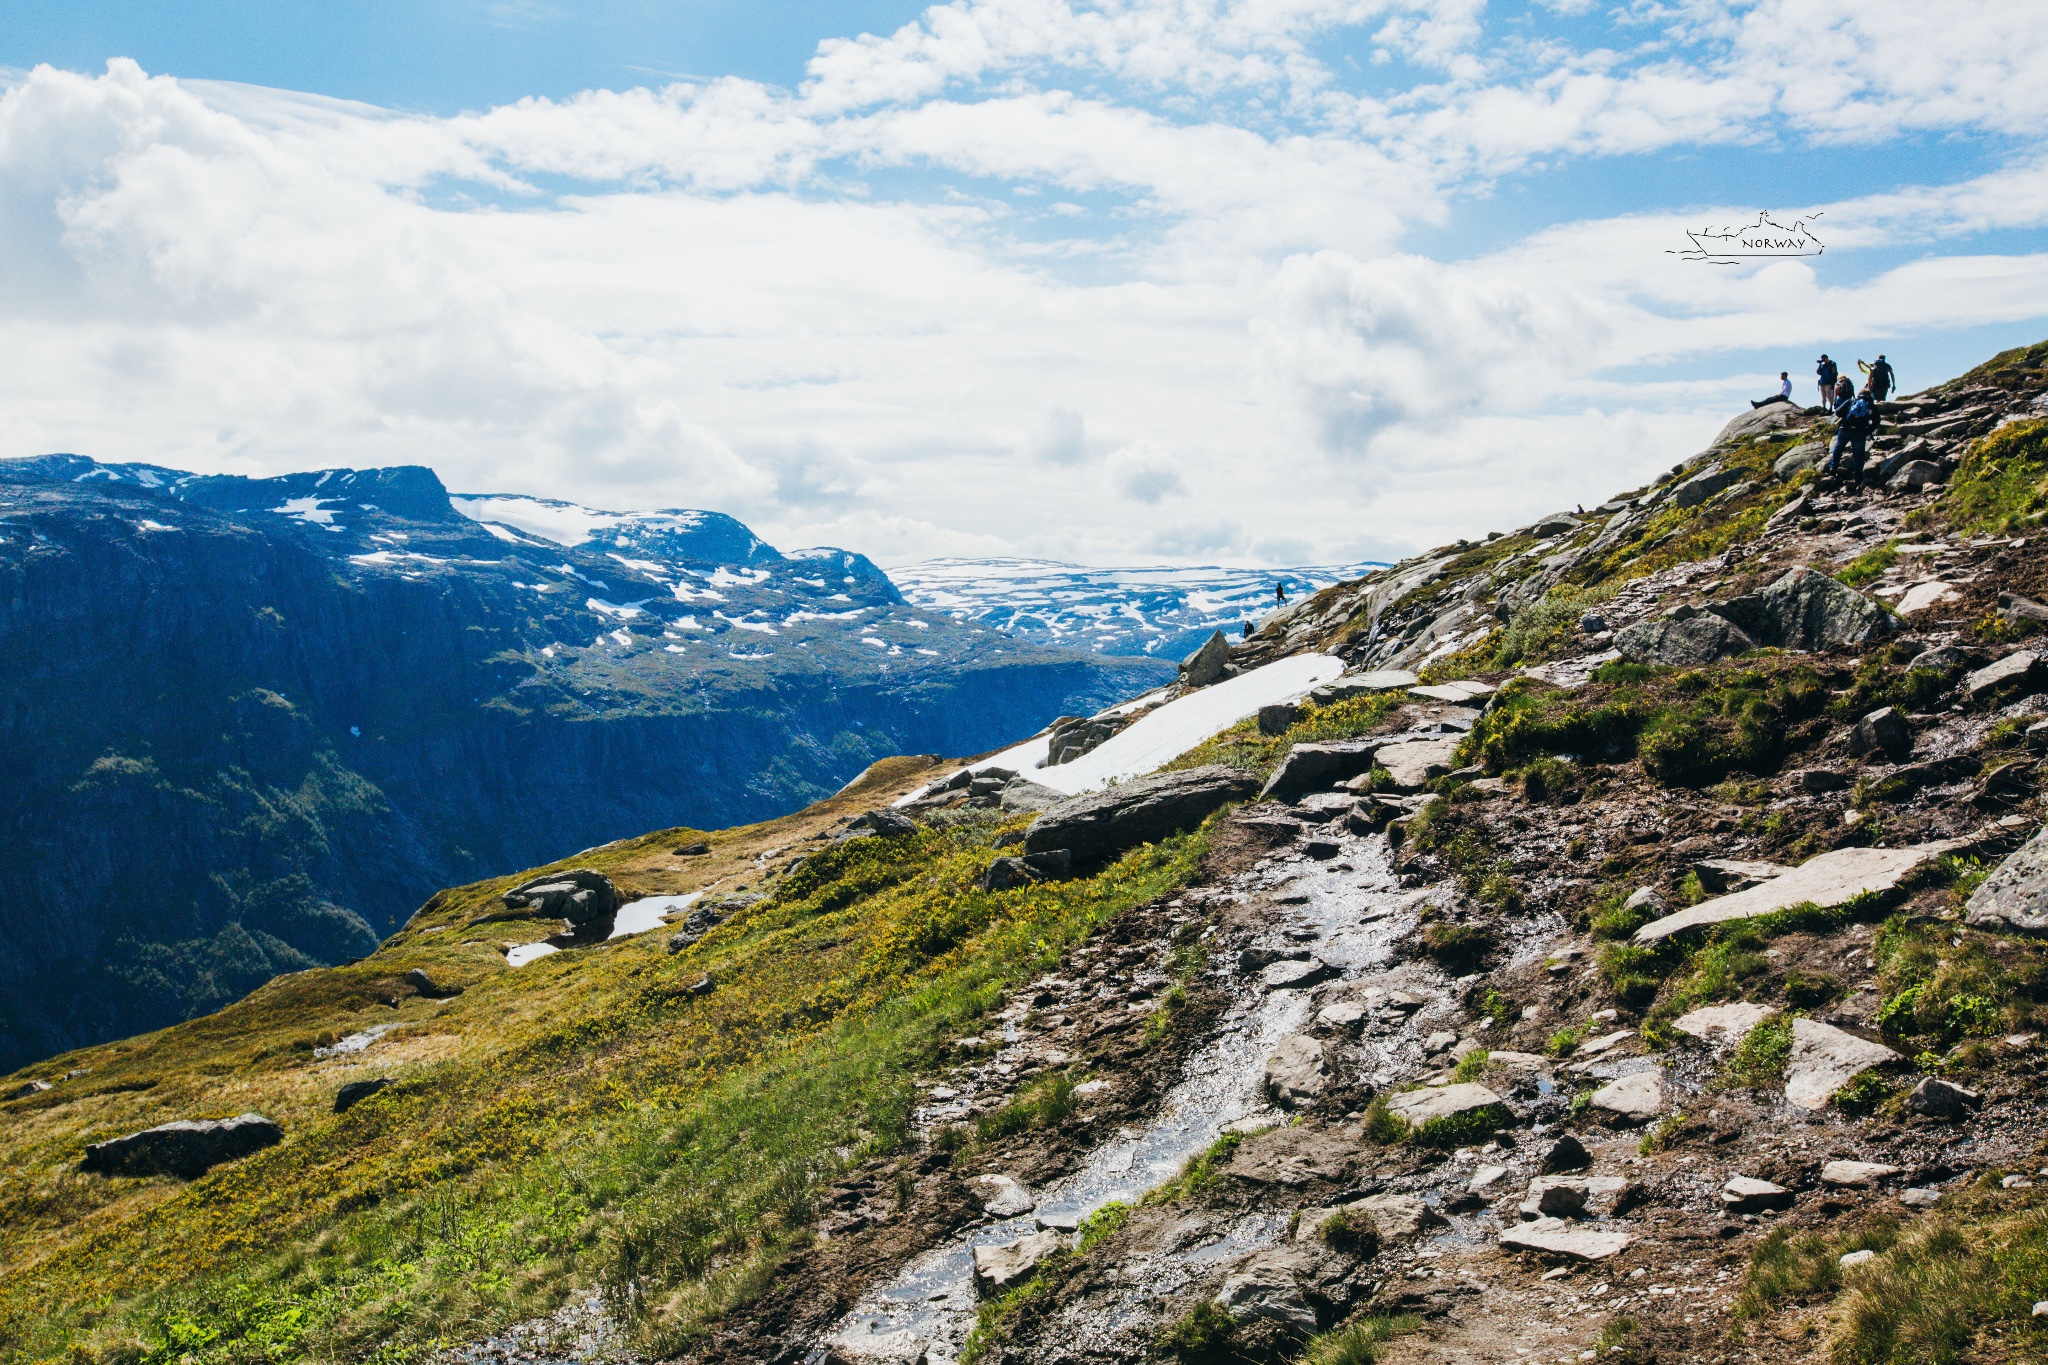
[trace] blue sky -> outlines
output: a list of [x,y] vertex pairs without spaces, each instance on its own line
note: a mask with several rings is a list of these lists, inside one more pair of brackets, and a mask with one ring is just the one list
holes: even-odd
[[[236,472],[426,461],[456,487],[558,496],[611,507],[709,506],[745,517],[777,544],[841,543],[892,563],[940,555],[1018,553],[1102,563],[1174,559],[1276,564],[1395,554],[1602,497],[1694,450],[1781,369],[1887,351],[1912,388],[2048,331],[2048,11],[1991,0],[1945,5],[1938,24],[1907,0],[1486,4],[1479,0],[959,0],[950,6],[697,3],[0,4],[0,335],[19,363],[0,375],[0,456],[54,449]],[[1678,260],[1686,228],[1747,221],[1763,208],[1814,222],[1825,256],[1729,269]]]

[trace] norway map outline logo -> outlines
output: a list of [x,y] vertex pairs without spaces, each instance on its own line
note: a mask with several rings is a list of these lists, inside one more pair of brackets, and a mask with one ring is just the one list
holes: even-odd
[[1752,224],[1719,229],[1706,228],[1686,233],[1692,244],[1688,249],[1667,251],[1681,259],[1718,264],[1738,264],[1761,259],[1785,259],[1821,256],[1825,246],[1810,228],[1808,219],[1796,219],[1789,227],[1774,220],[1768,211],[1760,211]]

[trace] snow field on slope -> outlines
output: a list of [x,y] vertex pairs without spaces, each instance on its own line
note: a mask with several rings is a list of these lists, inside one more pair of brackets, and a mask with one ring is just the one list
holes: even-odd
[[[1312,689],[1341,675],[1343,663],[1332,655],[1306,654],[1286,658],[1182,697],[1146,715],[1086,755],[1066,764],[1043,769],[1035,766],[1047,756],[1048,736],[1042,734],[971,765],[977,771],[1003,767],[1068,796],[1096,790],[1116,781],[1149,774],[1269,704],[1298,700]],[[906,804],[915,794],[896,803]]]

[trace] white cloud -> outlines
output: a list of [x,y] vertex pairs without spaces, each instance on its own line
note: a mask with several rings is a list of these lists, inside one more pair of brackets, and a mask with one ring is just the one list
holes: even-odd
[[[727,78],[426,118],[281,91],[150,77],[123,61],[94,77],[38,68],[0,91],[0,440],[9,454],[58,449],[235,472],[423,461],[462,490],[534,493],[616,507],[711,506],[745,517],[780,544],[833,541],[889,560],[1002,551],[1084,560],[1339,558],[1436,543],[1608,493],[1687,452],[1760,385],[1758,353],[2048,318],[2048,253],[2011,244],[2048,226],[2048,15],[1984,0],[1927,11],[1900,3],[1637,4],[1615,19],[1567,2],[1493,28],[1476,0],[958,0],[887,36],[825,41],[798,90]],[[1750,216],[1755,204],[1584,219],[1560,203],[1516,241],[1460,260],[1433,250],[1431,234],[1520,167],[1675,148],[1697,157],[1879,142],[1920,129],[1969,140],[1992,170],[1944,184],[1878,180],[1853,199],[1775,209],[1820,216],[1829,260],[1720,271],[1675,260],[1685,227]]]

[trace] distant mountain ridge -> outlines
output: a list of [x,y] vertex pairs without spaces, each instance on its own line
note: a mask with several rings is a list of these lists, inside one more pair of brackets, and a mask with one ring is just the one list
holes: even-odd
[[1023,558],[942,558],[889,571],[909,603],[960,621],[992,627],[1040,644],[1089,650],[1099,655],[1181,659],[1218,628],[1232,634],[1276,607],[1275,586],[1284,584],[1291,597],[1361,577],[1385,564],[1375,562],[1262,570],[1208,566],[1102,568]]
[[17,893],[39,909],[0,928],[0,1067],[217,1008],[275,974],[363,954],[436,888],[660,826],[718,827],[779,814],[836,790],[874,759],[897,753],[977,751],[1144,690],[1171,675],[1167,665],[1055,651],[912,606],[865,556],[831,547],[781,554],[728,515],[697,511],[614,513],[510,495],[450,496],[431,469],[332,470],[253,480],[59,455],[0,461],[0,772],[0,827]]

